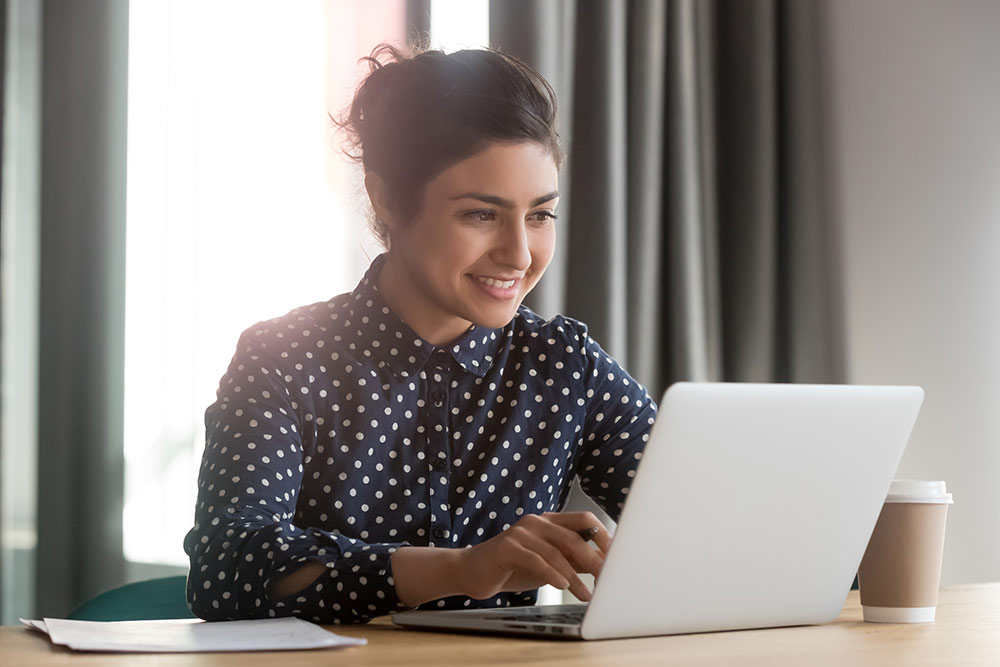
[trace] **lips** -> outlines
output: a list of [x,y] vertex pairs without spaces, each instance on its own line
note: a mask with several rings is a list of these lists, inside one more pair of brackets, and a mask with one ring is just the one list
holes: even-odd
[[482,276],[473,276],[477,281],[490,287],[496,287],[502,289],[508,289],[514,285],[517,279],[500,279]]
[[507,302],[517,298],[520,292],[522,277],[486,276],[466,274],[474,283],[480,292],[492,298],[502,302]]

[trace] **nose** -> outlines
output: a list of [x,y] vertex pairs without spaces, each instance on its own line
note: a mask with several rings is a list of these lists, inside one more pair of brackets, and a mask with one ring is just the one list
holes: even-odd
[[517,271],[525,271],[531,266],[531,254],[527,227],[523,220],[513,220],[506,224],[502,225],[501,235],[495,246],[494,253],[494,260]]

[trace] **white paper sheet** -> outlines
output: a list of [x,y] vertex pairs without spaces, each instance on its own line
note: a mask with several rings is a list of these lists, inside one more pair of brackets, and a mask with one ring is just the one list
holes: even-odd
[[80,651],[162,652],[262,651],[325,648],[366,644],[367,640],[340,636],[301,619],[288,617],[270,619],[212,622],[189,619],[142,621],[96,622],[46,618],[42,621],[21,619],[25,625],[48,634],[52,642]]
[[38,620],[19,618],[22,623],[28,627],[39,631],[46,634],[48,633],[47,628],[43,620]]

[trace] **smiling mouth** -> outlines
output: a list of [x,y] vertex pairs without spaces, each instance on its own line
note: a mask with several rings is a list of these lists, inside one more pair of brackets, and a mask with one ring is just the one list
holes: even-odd
[[487,286],[502,289],[510,289],[517,281],[513,279],[509,280],[499,280],[487,277],[477,276],[473,276],[477,281]]

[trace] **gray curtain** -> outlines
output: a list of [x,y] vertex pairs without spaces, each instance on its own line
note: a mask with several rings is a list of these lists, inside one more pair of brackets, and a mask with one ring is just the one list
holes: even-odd
[[[3,125],[6,102],[6,47],[7,11],[6,0],[0,0],[0,129]],[[10,595],[5,588],[5,575],[9,567],[7,561],[10,557],[7,553],[6,545],[0,539],[0,623],[4,623],[6,618],[3,613]],[[4,518],[6,514],[2,493],[0,493],[0,530],[4,529]],[[5,460],[4,450],[7,445],[0,436],[0,461]],[[0,130],[0,158],[4,155],[3,132]],[[0,184],[3,180],[2,158],[0,159]],[[0,241],[0,258],[7,251]],[[0,334],[4,331],[4,320],[0,316]],[[0,210],[2,210],[3,200],[2,188],[0,188]],[[0,364],[0,377],[3,373],[4,367]],[[4,298],[1,290],[0,292],[0,299]],[[2,343],[2,334],[0,336],[0,343]]]
[[122,554],[124,321],[126,112],[128,0],[44,0],[41,17],[41,129],[39,387],[36,614],[62,616],[83,600],[124,580],[124,563]]
[[824,171],[822,77],[815,0],[579,0],[494,0],[490,8],[492,45],[526,60],[551,81],[561,101],[561,136],[570,156],[561,180],[561,235],[555,260],[529,304],[546,316],[561,312],[588,322],[593,336],[656,394],[675,380],[842,382],[843,362],[837,248]]

